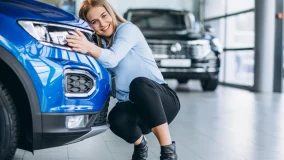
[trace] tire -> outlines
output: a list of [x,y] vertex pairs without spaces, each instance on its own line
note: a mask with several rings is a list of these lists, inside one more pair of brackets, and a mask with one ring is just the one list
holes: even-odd
[[217,88],[218,84],[218,79],[208,79],[204,80],[200,80],[202,89],[205,91],[213,91]]
[[187,83],[189,79],[177,79],[179,84],[186,84]]
[[0,80],[0,136],[0,160],[12,160],[15,154],[17,147],[19,134],[18,133],[18,120],[17,115],[16,108],[10,95],[7,90],[4,86]]

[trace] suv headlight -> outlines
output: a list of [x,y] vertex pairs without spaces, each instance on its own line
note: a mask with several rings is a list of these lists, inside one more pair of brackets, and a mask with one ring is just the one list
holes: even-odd
[[191,57],[199,59],[203,58],[212,52],[211,51],[210,41],[206,40],[191,40],[193,41],[188,41],[187,44],[189,46],[189,50],[191,54]]
[[[64,49],[71,50],[71,49],[67,44],[66,39],[66,35],[70,34],[77,35],[74,31],[75,27],[70,26],[66,25],[52,23],[33,21],[29,21],[21,20],[17,22],[19,23],[18,24],[34,38],[44,45],[51,46]],[[77,29],[79,30],[85,35],[88,40],[92,41],[92,32],[89,30],[78,28]]]

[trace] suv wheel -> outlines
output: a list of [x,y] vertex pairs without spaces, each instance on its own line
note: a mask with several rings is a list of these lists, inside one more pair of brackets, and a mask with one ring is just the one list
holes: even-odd
[[218,79],[208,79],[204,80],[200,80],[202,88],[204,91],[213,91],[217,88],[218,84]]
[[18,125],[16,108],[10,95],[7,90],[0,81],[0,136],[0,160],[12,160],[16,151],[17,147],[18,137],[18,129],[17,125]]
[[186,84],[187,83],[189,79],[177,79],[179,84]]

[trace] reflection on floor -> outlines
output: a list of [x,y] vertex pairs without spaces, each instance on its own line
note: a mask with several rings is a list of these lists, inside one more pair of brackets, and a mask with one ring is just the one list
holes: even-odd
[[[172,138],[177,142],[177,149],[179,156],[179,160],[284,160],[284,94],[264,94],[254,93],[244,90],[221,86],[214,92],[202,92],[199,83],[195,81],[191,81],[187,84],[178,88],[188,88],[179,91],[178,93],[182,106],[181,111],[172,124],[170,125]],[[36,160],[130,160],[133,149],[133,146],[128,144],[114,135],[110,130],[105,133],[76,144],[38,151],[36,151],[34,156],[28,152],[18,150],[15,159]],[[148,134],[149,144],[149,156],[148,160],[159,160],[159,145],[153,134]],[[169,81],[170,87],[175,88],[177,87],[176,81]],[[116,102],[112,101],[112,105]]]

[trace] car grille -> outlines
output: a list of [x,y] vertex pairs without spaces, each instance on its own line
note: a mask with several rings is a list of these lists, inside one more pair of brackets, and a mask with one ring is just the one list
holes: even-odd
[[77,70],[67,69],[64,72],[65,97],[87,97],[91,95],[95,90],[96,88],[96,79],[87,71],[81,70]]
[[[164,41],[152,40],[148,40],[148,43],[153,52],[154,55],[167,55],[167,58],[177,59],[190,58],[202,58],[207,55],[211,52],[211,47],[208,41],[200,41],[203,43],[192,43],[189,41],[181,41],[183,42],[175,41]],[[173,52],[171,49],[172,46],[178,44],[181,46],[181,50],[176,52]]]
[[107,118],[109,103],[109,98],[106,103],[100,112],[99,114],[98,112],[98,114],[95,121],[94,122],[92,126],[94,127],[95,126],[99,126],[107,124]]
[[67,81],[67,92],[70,93],[87,93],[93,88],[94,84],[93,80],[89,77],[85,75],[82,74],[70,73],[66,75]]

